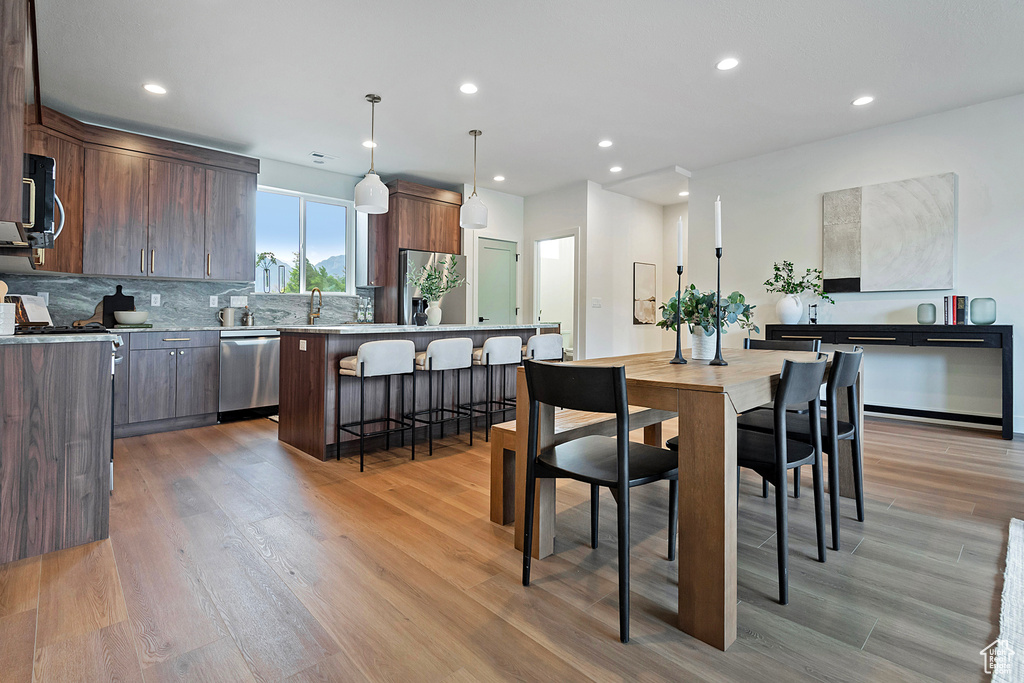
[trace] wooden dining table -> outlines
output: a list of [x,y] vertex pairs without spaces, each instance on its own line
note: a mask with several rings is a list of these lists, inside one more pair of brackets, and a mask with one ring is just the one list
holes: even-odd
[[[672,351],[574,361],[574,365],[594,366],[625,365],[628,404],[678,413],[679,441],[678,623],[682,631],[724,651],[737,637],[737,415],[771,402],[784,360],[814,361],[815,352],[726,349],[727,366],[710,366],[708,361],[692,360],[689,348],[683,352],[688,364],[671,365]],[[539,559],[553,553],[555,532],[555,479],[537,480],[532,555]],[[517,549],[523,549],[526,463],[529,409],[517,410],[515,541]],[[542,404],[539,417],[538,448],[543,448],[553,440],[554,409]],[[852,492],[852,465],[849,457],[840,458],[840,492],[848,497]],[[519,367],[517,378],[517,406],[529,406],[524,369]],[[841,392],[840,416],[845,414],[845,392]],[[863,390],[857,392],[862,403]]]

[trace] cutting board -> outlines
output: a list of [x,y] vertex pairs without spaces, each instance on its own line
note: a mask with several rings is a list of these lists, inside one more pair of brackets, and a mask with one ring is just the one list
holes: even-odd
[[102,303],[102,321],[105,327],[112,328],[116,322],[114,316],[114,311],[135,311],[134,297],[124,295],[122,289],[122,285],[117,285],[115,294],[104,296]]
[[103,303],[102,301],[96,305],[96,307],[93,316],[87,319],[74,321],[72,324],[73,327],[82,327],[90,323],[102,323],[103,319]]

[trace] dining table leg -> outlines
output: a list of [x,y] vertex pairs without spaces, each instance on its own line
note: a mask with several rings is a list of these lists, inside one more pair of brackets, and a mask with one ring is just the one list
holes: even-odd
[[[529,429],[529,399],[524,370],[521,366],[516,372],[516,444],[515,467],[515,547],[522,552],[524,541],[526,474],[526,459]],[[555,479],[543,478],[536,481],[532,556],[537,560],[553,554],[554,544],[555,506]],[[554,407],[541,403],[538,428],[538,451],[550,445],[554,439]]]
[[678,586],[679,629],[723,651],[735,641],[737,630],[737,535],[736,527],[737,483],[737,414],[727,393],[681,390],[678,394],[679,431]]

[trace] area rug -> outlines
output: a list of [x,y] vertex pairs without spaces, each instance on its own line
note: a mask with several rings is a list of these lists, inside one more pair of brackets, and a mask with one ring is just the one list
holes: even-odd
[[1010,524],[1006,563],[1001,603],[1000,626],[999,638],[996,642],[995,664],[992,679],[993,683],[1018,683],[1024,680],[1024,523],[1019,519],[1012,519]]

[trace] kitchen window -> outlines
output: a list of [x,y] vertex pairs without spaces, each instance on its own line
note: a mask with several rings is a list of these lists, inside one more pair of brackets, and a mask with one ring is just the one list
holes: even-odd
[[353,202],[314,195],[264,187],[259,187],[256,200],[256,293],[307,293],[315,286],[325,293],[355,293],[354,260],[349,258],[355,251],[355,211]]

